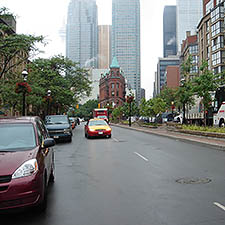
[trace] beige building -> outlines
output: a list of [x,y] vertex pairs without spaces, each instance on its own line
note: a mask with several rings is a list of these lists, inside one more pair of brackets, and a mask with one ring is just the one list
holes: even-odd
[[110,65],[111,61],[111,25],[99,25],[98,28],[98,64],[98,68],[101,69],[108,69]]
[[225,0],[216,0],[218,1],[210,0],[204,0],[203,2],[204,14],[202,19],[198,25],[199,47],[199,59],[200,65],[203,60],[207,61],[209,66],[209,70],[212,70],[215,74],[220,73],[225,70],[225,57],[224,34],[224,13],[225,9],[224,4]]
[[[187,77],[181,77],[181,79],[185,78],[187,80],[191,79],[197,75],[198,75],[199,71],[198,67],[199,65],[199,49],[198,36],[195,34],[193,35],[192,36],[190,31],[187,31],[186,34],[186,38],[187,39],[183,40],[181,48],[181,64],[186,63],[189,57],[191,56],[192,58],[191,64],[192,64],[189,72]],[[180,70],[183,67],[181,66]],[[182,72],[181,70],[181,74],[183,75]]]

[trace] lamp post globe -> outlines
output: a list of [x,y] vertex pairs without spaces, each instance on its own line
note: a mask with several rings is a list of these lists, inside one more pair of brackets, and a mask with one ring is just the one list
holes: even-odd
[[25,83],[27,81],[28,73],[25,69],[23,72],[22,70],[22,75],[24,79]]
[[50,102],[51,90],[48,90],[47,93],[47,103],[48,101],[47,110],[47,115],[51,114],[50,113]]

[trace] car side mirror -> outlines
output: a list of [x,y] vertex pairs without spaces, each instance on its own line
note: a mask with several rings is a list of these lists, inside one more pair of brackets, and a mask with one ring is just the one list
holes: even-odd
[[42,146],[42,148],[47,148],[51,147],[55,145],[55,140],[52,138],[48,138],[44,140]]

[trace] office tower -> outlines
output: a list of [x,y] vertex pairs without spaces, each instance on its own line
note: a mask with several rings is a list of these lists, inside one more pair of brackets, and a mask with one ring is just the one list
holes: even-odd
[[180,53],[182,41],[185,40],[186,31],[190,31],[194,34],[197,30],[198,23],[199,23],[203,15],[203,0],[177,0],[177,44],[178,50]]
[[163,55],[164,57],[168,57],[170,55],[176,55],[177,53],[176,33],[176,6],[165,6],[163,16]]
[[141,85],[140,76],[141,78],[140,69],[140,4],[139,0],[112,0],[112,58],[116,56],[119,64],[121,67],[128,82],[128,85],[135,91],[137,101],[139,102],[141,97]]
[[98,68],[101,69],[108,69],[110,65],[111,61],[111,25],[99,25],[98,28]]
[[68,7],[67,25],[66,36],[66,56],[70,59],[75,62],[79,62],[79,66],[88,68],[93,67],[97,68],[97,53],[98,45],[97,38],[98,40],[97,13],[97,9],[96,0],[71,0]]
[[157,68],[157,72],[155,80],[156,84],[155,91],[155,95],[158,95],[162,89],[166,84],[166,70],[167,66],[171,66],[180,65],[180,60],[178,56],[170,56],[166,58],[159,58]]

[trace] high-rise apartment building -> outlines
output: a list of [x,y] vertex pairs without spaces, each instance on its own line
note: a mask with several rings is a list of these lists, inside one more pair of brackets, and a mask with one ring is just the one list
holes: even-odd
[[98,28],[98,68],[101,69],[108,69],[111,63],[111,25],[99,25]]
[[197,30],[198,23],[199,23],[203,15],[203,0],[178,0],[176,1],[177,7],[177,33],[177,45],[179,53],[181,49],[182,40],[185,40],[186,36],[186,31],[190,31],[194,34]]
[[135,90],[136,94],[137,101],[140,101],[141,95],[141,85],[140,62],[140,0],[112,0],[112,57],[116,56],[119,63],[122,69],[130,87],[130,88]]
[[177,45],[176,40],[177,42],[176,35],[176,6],[165,6],[163,16],[163,57],[167,57],[170,55],[176,55],[177,53]]
[[71,0],[68,7],[67,23],[66,32],[66,56],[74,62],[79,62],[80,67],[93,67],[97,68],[97,62],[98,40],[98,30],[97,9],[96,0]]
[[203,3],[204,15],[201,21],[198,26],[198,30],[199,60],[199,67],[203,61],[207,61],[209,70],[213,71],[214,75],[215,74],[221,73],[225,71],[225,51],[224,32],[225,22],[224,24],[225,16],[225,0],[204,0]]

